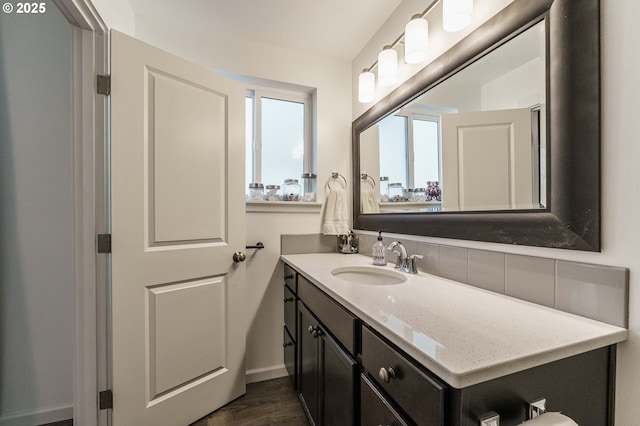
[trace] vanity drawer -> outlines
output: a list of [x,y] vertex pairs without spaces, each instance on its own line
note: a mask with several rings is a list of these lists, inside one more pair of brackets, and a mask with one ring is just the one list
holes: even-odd
[[284,321],[285,325],[291,333],[293,335],[295,335],[297,329],[296,326],[296,322],[297,314],[296,310],[297,306],[297,299],[295,295],[291,289],[286,285],[284,287]]
[[298,294],[299,298],[314,314],[319,320],[351,354],[356,354],[356,335],[357,319],[304,277],[301,275],[298,276]]
[[[389,395],[403,411],[408,414],[415,423],[427,426],[444,425],[445,395],[445,386],[418,368],[394,348],[375,334],[368,327],[362,326],[362,362],[363,366],[375,383]],[[387,371],[387,381],[383,380],[384,375],[380,375],[381,368]],[[393,368],[393,373],[389,370]]]
[[295,293],[297,293],[297,274],[294,269],[292,269],[289,265],[285,264],[284,265],[284,279],[285,285],[286,285]]
[[361,426],[376,426],[380,425],[397,426],[407,426],[408,424],[397,412],[381,394],[363,373],[361,376],[361,393],[360,397],[361,415]]

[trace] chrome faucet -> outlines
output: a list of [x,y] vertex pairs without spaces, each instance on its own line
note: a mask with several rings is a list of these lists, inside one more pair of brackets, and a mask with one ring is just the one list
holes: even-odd
[[418,254],[413,254],[408,257],[406,250],[404,246],[401,242],[393,241],[386,249],[389,251],[394,251],[397,255],[395,269],[401,269],[406,272],[414,274],[418,274],[417,264],[416,260],[424,257]]
[[396,252],[397,256],[395,268],[400,269],[407,270],[407,253],[405,248],[402,243],[397,241],[393,241],[386,249],[390,251]]
[[417,274],[418,272],[417,266],[416,259],[421,259],[424,257],[421,255],[417,254],[413,254],[408,257],[407,262],[407,267],[405,271],[413,274]]

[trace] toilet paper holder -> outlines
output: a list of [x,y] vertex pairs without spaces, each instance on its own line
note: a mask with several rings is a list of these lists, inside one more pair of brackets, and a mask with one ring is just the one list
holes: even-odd
[[[546,412],[546,398],[542,398],[534,400],[528,403],[528,416],[527,420],[533,419],[541,415]],[[500,417],[496,412],[491,412],[485,414],[480,420],[480,426],[500,426]]]

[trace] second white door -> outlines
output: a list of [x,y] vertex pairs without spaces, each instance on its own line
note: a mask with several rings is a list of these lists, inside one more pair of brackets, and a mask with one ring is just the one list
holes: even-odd
[[444,211],[473,210],[500,210],[537,208],[534,202],[534,185],[537,175],[534,169],[532,137],[531,109],[516,109],[450,114],[442,115],[442,201]]

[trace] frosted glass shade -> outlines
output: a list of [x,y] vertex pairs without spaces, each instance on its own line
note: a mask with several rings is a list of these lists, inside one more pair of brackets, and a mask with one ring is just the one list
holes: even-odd
[[419,63],[425,60],[427,56],[428,40],[428,22],[419,15],[412,17],[411,21],[405,26],[405,62],[409,64],[414,64]]
[[381,86],[390,86],[396,83],[397,80],[398,68],[397,52],[389,46],[387,46],[378,54],[378,81]]
[[461,30],[467,26],[468,26],[471,21],[473,12],[473,0],[443,0],[443,29],[448,32],[453,32]]
[[358,95],[359,102],[364,103],[368,103],[373,101],[375,96],[375,74],[369,71],[364,70],[359,76]]

